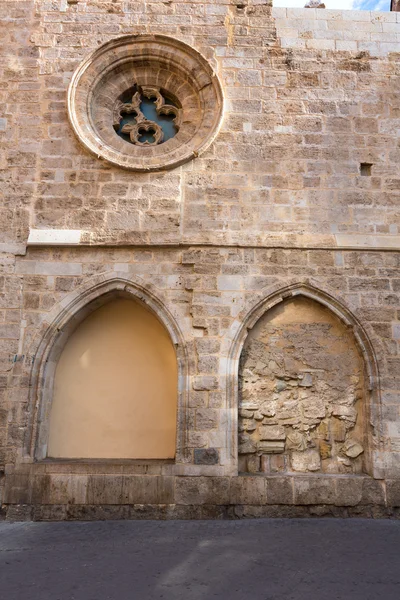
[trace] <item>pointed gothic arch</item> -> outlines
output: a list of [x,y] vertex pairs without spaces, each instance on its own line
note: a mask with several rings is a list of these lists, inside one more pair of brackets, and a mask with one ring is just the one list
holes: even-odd
[[347,327],[351,329],[353,336],[362,358],[366,376],[368,397],[366,411],[366,419],[370,426],[369,460],[368,474],[381,478],[380,466],[374,458],[382,448],[382,427],[380,381],[377,354],[377,350],[381,354],[376,337],[373,344],[371,340],[372,335],[343,301],[331,290],[322,289],[312,281],[308,280],[303,282],[293,281],[282,287],[278,285],[263,291],[256,301],[246,307],[232,326],[230,332],[230,347],[228,357],[227,382],[227,401],[229,432],[227,446],[227,452],[234,467],[233,471],[238,472],[238,438],[239,378],[239,361],[249,332],[264,315],[279,304],[299,296],[317,302],[331,311]]
[[38,334],[30,378],[29,424],[25,441],[25,452],[37,460],[44,460],[47,456],[50,415],[53,398],[53,388],[57,363],[67,342],[83,321],[98,309],[117,298],[127,298],[139,303],[154,315],[166,330],[175,350],[178,374],[177,389],[176,451],[175,456],[176,462],[180,462],[185,455],[187,444],[187,415],[188,367],[187,352],[183,337],[174,317],[168,309],[158,290],[136,277],[127,279],[125,273],[114,273],[93,277],[89,284],[69,294],[49,313]]

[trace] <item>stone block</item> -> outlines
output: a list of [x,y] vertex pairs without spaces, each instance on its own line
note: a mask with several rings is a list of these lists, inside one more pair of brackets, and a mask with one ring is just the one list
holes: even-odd
[[121,504],[122,498],[123,477],[114,475],[92,475],[88,477],[87,490],[87,503],[92,505],[101,504],[107,504],[111,505],[116,504]]
[[276,425],[277,426],[271,425],[260,426],[259,431],[260,439],[263,440],[273,441],[280,440],[286,440],[286,434],[285,430],[282,426]]
[[294,503],[302,505],[325,504],[336,504],[336,491],[334,485],[332,485],[332,478],[328,477],[320,477],[322,476],[302,476],[294,477]]
[[[31,500],[33,504],[50,504],[50,487],[51,475],[36,475],[31,478],[32,487]],[[62,477],[62,475],[59,476]]]
[[400,480],[388,479],[386,482],[386,487],[387,505],[390,507],[400,507]]
[[262,441],[257,443],[257,451],[261,454],[271,454],[280,453],[284,452],[285,445],[284,441]]
[[205,430],[215,429],[217,427],[218,421],[217,411],[214,409],[204,408],[206,409],[196,409],[196,429],[200,431]]
[[120,520],[133,518],[137,517],[131,517],[131,507],[114,505],[68,505],[66,508],[66,520],[88,521],[109,520]]
[[338,477],[335,482],[336,488],[336,499],[335,504],[338,506],[355,506],[361,503],[364,479],[360,477]]
[[18,473],[7,474],[5,481],[4,500],[3,499],[4,504],[28,504],[31,502],[32,492],[32,481],[29,473],[20,474]]
[[266,480],[264,477],[256,476],[257,477],[247,476],[241,477],[232,477],[230,485],[230,504],[240,504],[263,505],[266,501]]
[[283,454],[270,454],[266,455],[261,455],[261,464],[260,468],[261,472],[268,474],[272,474],[281,473],[285,472],[287,468],[287,457]]
[[169,504],[174,502],[174,478],[170,476],[157,476],[145,475],[143,476],[127,475],[122,476],[122,496],[121,500],[122,504]]
[[294,477],[286,476],[287,477],[279,476],[266,477],[266,483],[267,503],[275,505],[283,504],[292,505],[294,502]]
[[219,463],[219,454],[217,448],[195,448],[194,453],[194,463],[197,464],[210,465],[214,465]]
[[167,519],[182,520],[197,520],[202,518],[202,507],[199,505],[183,505],[173,504],[167,506],[165,514]]
[[197,391],[203,391],[214,390],[218,389],[218,378],[213,376],[198,376],[193,378],[193,389]]
[[68,520],[68,505],[65,504],[61,505],[53,505],[40,504],[33,507],[32,521],[61,521]]
[[257,445],[255,441],[245,434],[239,434],[238,443],[238,448],[239,454],[251,454],[255,452],[257,448]]
[[200,506],[200,518],[204,520],[213,519],[226,519],[228,514],[228,507],[224,506],[211,504],[212,505],[204,505]]
[[318,471],[321,465],[321,461],[319,452],[315,449],[309,449],[304,451],[293,451],[290,458],[291,462],[291,466],[294,471],[302,472],[313,471]]
[[342,451],[350,458],[355,458],[357,457],[364,452],[364,449],[362,445],[356,440],[349,438],[348,437],[342,448]]
[[250,473],[259,473],[260,471],[260,456],[253,454],[246,456],[246,462],[247,468],[244,470]]
[[6,519],[9,522],[18,522],[31,521],[33,514],[33,505],[15,504],[17,505],[11,505],[7,506]]
[[87,476],[83,475],[66,475],[54,473],[50,475],[35,476],[34,480],[32,496],[32,502],[36,504],[41,503],[50,505],[73,504],[83,504],[86,502],[87,486]]
[[360,505],[369,505],[382,506],[386,504],[385,491],[385,482],[381,480],[377,480],[367,477],[363,479],[362,494]]
[[229,498],[230,478],[220,477],[193,477],[187,476],[185,477],[176,477],[175,482],[175,502],[178,504],[191,504],[195,505],[202,504],[229,504]]

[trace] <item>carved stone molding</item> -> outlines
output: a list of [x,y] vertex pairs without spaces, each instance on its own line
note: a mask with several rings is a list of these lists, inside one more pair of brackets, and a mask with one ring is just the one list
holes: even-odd
[[[151,171],[173,168],[204,152],[216,137],[222,120],[223,108],[223,97],[221,85],[210,65],[200,53],[182,42],[164,35],[130,35],[117,38],[103,45],[87,57],[74,73],[68,92],[68,108],[70,121],[75,132],[82,144],[95,155],[121,167],[138,171]],[[144,98],[154,101],[156,116],[171,117],[176,133],[166,140],[162,127],[154,120],[148,119],[142,111],[141,104]],[[150,142],[144,135],[149,132],[153,135]],[[128,114],[129,122],[122,124]]]

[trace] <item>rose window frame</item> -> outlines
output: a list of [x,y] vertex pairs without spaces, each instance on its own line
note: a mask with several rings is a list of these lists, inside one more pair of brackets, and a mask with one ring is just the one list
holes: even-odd
[[[174,168],[190,160],[205,151],[214,140],[222,124],[223,112],[223,93],[219,79],[206,59],[196,50],[180,41],[168,36],[143,34],[122,36],[106,43],[90,54],[75,71],[68,90],[68,110],[70,122],[80,142],[93,154],[117,166],[136,171],[153,171]],[[140,96],[155,100],[156,114],[173,116],[176,134],[165,141],[159,124],[146,118],[140,110]],[[117,130],[124,112],[132,112],[135,122],[126,127],[124,133],[129,134],[131,143],[118,135]],[[137,90],[130,103],[123,103],[120,98],[131,89]],[[140,141],[141,134],[153,131],[154,142]]]

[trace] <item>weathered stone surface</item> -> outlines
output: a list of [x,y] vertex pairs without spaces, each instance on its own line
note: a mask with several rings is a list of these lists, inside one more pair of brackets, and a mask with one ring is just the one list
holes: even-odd
[[88,477],[87,488],[87,504],[122,504],[123,480],[123,476],[107,475],[92,475]]
[[339,406],[337,405],[333,407],[333,415],[347,421],[350,421],[350,423],[354,424],[357,418],[357,414],[356,410],[352,407],[344,406]]
[[11,473],[6,476],[3,502],[7,504],[29,504],[31,501],[32,488],[31,490],[32,483],[28,474]]
[[193,390],[204,391],[216,389],[218,388],[218,382],[216,377],[210,376],[199,376],[194,379],[193,384]]
[[286,434],[285,429],[281,426],[266,425],[259,427],[259,435],[261,440],[286,440]]
[[262,477],[255,477],[248,476],[244,477],[236,477],[231,479],[230,494],[230,504],[257,505],[263,505],[266,501],[266,480]]
[[397,480],[387,479],[386,484],[387,502],[389,506],[394,507],[400,507],[400,482]]
[[313,383],[313,381],[312,377],[310,373],[305,373],[300,380],[299,385],[301,387],[312,387]]
[[373,478],[365,478],[363,481],[362,495],[361,502],[362,505],[368,505],[380,506],[386,504],[386,489],[385,482],[372,479]]
[[246,437],[244,440],[242,436],[239,436],[239,453],[242,454],[246,454],[255,452],[257,448],[257,444],[251,439]]
[[362,477],[358,478],[342,477],[337,479],[336,484],[336,498],[335,503],[338,506],[356,506],[361,503],[362,496],[363,492],[364,480]]
[[309,449],[302,452],[297,451],[293,451],[291,455],[291,465],[293,470],[303,472],[312,471],[312,472],[320,470],[321,464],[320,455],[317,449]]
[[174,502],[174,478],[167,476],[130,476],[126,475],[122,477],[122,504],[169,504]]
[[267,503],[276,505],[277,504],[290,505],[294,503],[294,489],[293,485],[294,479],[293,477],[282,477],[276,476],[274,477],[269,477],[267,480]]
[[307,440],[305,435],[296,430],[292,430],[287,434],[286,445],[286,449],[292,450],[303,451],[307,449]]
[[294,503],[303,505],[322,504],[336,504],[336,491],[330,478],[316,477],[311,477],[301,476],[303,477],[294,478]]
[[246,462],[247,468],[243,470],[246,471],[250,473],[259,473],[260,469],[261,459],[260,461],[260,456],[255,454],[252,454],[247,456],[247,458]]
[[213,465],[218,464],[219,460],[219,455],[217,449],[213,448],[209,448],[203,449],[196,448],[194,451],[194,464]]
[[[273,9],[257,0],[242,2],[4,2],[0,31],[4,51],[0,86],[5,113],[0,116],[0,497],[11,518],[221,518],[227,516],[397,516],[397,480],[400,478],[398,72],[400,23],[392,13]],[[42,391],[52,389],[51,364],[39,351],[68,335],[67,321],[76,325],[87,302],[97,304],[105,282],[115,281],[107,288],[107,299],[127,294],[130,285],[170,332],[180,369],[176,458],[169,461],[41,461],[45,458],[51,405],[42,405]],[[190,163],[168,171],[147,172],[154,165],[153,147],[143,147],[143,172],[130,173],[88,154],[78,142],[67,118],[67,88],[75,68],[103,43],[128,33],[171,36],[189,44],[218,74],[224,93],[224,120],[220,132],[206,152],[197,157],[187,127],[199,115],[198,105],[187,106],[185,129],[188,132]],[[311,483],[307,492],[298,486],[295,500],[319,503],[293,506],[293,485],[304,477]],[[322,485],[291,466],[330,474]],[[261,439],[259,433],[284,429],[285,438]],[[118,98],[102,94],[103,109],[112,108]],[[99,117],[114,141],[113,123]],[[260,503],[266,482],[268,510]],[[237,472],[255,473],[246,484]],[[144,435],[158,435],[152,422]]]
[[324,440],[319,440],[319,453],[322,460],[324,460],[328,459],[332,457],[332,445],[328,443]]
[[[245,402],[252,402],[257,407],[250,429],[247,420],[239,414],[239,429],[242,433],[242,445],[251,436],[251,443],[259,439],[258,451],[267,453],[284,451],[288,458],[284,463],[293,472],[321,471],[328,473],[360,473],[363,467],[362,459],[355,461],[364,450],[353,443],[352,434],[365,435],[366,424],[359,415],[362,409],[360,400],[364,392],[362,367],[355,341],[342,323],[315,303],[297,297],[268,312],[261,318],[248,337],[241,357],[240,388],[240,406]],[[263,446],[261,442],[273,440],[285,441],[285,448],[267,444]],[[269,470],[272,464],[265,460],[261,468]]]
[[280,453],[284,451],[284,449],[285,445],[283,441],[279,441],[278,440],[274,441],[261,441],[257,443],[257,449],[259,453],[268,453],[266,454],[273,453]]
[[263,416],[268,417],[274,417],[276,413],[276,403],[272,402],[265,402],[259,407],[259,411]]
[[364,452],[363,446],[356,440],[349,438],[348,437],[342,448],[342,451],[350,458],[355,458],[357,457]]
[[252,419],[245,419],[241,421],[241,426],[242,426],[244,431],[251,432],[253,432],[256,428],[256,424],[254,420]]
[[177,477],[175,481],[175,502],[183,505],[194,504],[208,504],[212,505],[225,504],[229,503],[230,478],[218,477]]

